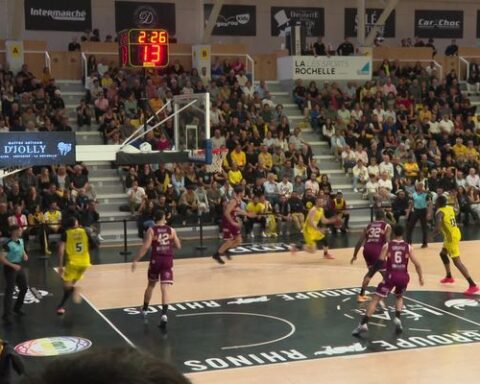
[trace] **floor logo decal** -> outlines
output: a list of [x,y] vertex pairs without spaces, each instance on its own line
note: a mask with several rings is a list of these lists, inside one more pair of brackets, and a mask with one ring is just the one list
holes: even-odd
[[456,293],[429,291],[409,291],[405,298],[402,319],[405,333],[396,337],[392,320],[395,312],[393,296],[388,299],[385,307],[380,309],[372,316],[369,333],[366,337],[358,339],[351,336],[351,332],[358,324],[365,310],[365,304],[357,304],[356,300],[359,290],[355,288],[345,288],[212,300],[196,301],[170,304],[168,334],[159,333],[157,325],[160,319],[161,305],[151,305],[148,311],[148,324],[144,324],[139,308],[121,308],[101,311],[114,324],[137,346],[169,361],[185,373],[234,368],[352,355],[480,342],[480,306],[478,301]]
[[15,346],[15,350],[18,354],[26,356],[41,357],[64,355],[80,352],[88,349],[92,346],[92,342],[90,340],[78,337],[65,336],[67,337],[52,337],[37,339],[26,341]]

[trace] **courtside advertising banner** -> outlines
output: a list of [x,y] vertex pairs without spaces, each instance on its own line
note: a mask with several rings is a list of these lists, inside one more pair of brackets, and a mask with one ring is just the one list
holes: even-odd
[[342,80],[372,80],[372,57],[350,56],[346,57],[304,56],[286,56],[277,59],[277,71],[279,80],[298,80],[296,79],[309,80],[333,81]]
[[[345,28],[344,33],[346,37],[357,37],[358,27],[358,19],[357,8],[345,8]],[[365,11],[365,33],[368,35],[377,22],[384,9],[376,8],[367,8]],[[380,26],[379,31],[380,36],[387,38],[391,38],[395,37],[395,10],[393,10],[387,19],[384,25]]]
[[415,36],[422,38],[463,38],[464,20],[464,15],[463,11],[451,10],[415,10]]
[[175,3],[150,2],[116,1],[115,4],[115,23],[116,31],[118,32],[125,29],[152,29],[159,28],[166,29],[171,36],[175,35],[176,31],[176,18]]
[[24,0],[25,30],[64,31],[83,31],[92,29],[92,19],[91,0]]
[[75,142],[75,132],[2,132],[0,135],[0,167],[27,166],[42,166],[60,164],[75,164],[76,159]]
[[285,36],[287,29],[295,24],[300,23],[305,27],[306,37],[316,37],[324,35],[325,22],[324,17],[324,8],[312,7],[271,7],[271,36]]
[[[212,32],[212,35],[221,36],[256,36],[256,5],[239,5],[223,4],[219,13],[215,26]],[[213,8],[213,4],[204,4],[204,11],[205,21],[207,21]]]

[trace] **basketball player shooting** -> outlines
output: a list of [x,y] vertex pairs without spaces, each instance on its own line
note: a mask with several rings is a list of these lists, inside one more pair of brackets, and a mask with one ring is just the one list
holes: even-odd
[[141,312],[145,322],[147,319],[147,312],[153,291],[158,281],[160,281],[160,285],[162,297],[162,310],[161,315],[160,328],[165,329],[168,321],[167,314],[170,297],[169,291],[173,281],[173,248],[181,249],[181,244],[175,230],[166,224],[165,211],[156,211],[154,214],[155,225],[148,229],[142,246],[131,264],[132,272],[136,271],[137,262],[143,258],[151,247],[151,254],[148,272],[148,283],[144,295],[144,302]]

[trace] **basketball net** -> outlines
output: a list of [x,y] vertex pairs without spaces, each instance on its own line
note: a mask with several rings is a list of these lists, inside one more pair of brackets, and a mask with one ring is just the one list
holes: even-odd
[[[216,149],[212,149],[212,160],[211,164],[206,164],[206,168],[207,172],[212,173],[221,173],[223,169],[223,164],[227,156],[228,152],[228,148],[218,148]],[[193,151],[191,155],[192,160],[198,159],[200,161],[205,158],[205,152],[203,149],[199,149]]]

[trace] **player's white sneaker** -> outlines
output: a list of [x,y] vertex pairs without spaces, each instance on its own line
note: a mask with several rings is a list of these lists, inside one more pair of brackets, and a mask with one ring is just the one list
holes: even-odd
[[145,324],[146,323],[148,322],[147,315],[147,311],[144,311],[142,308],[141,312],[141,316]]
[[360,336],[365,333],[368,332],[368,325],[366,324],[360,324],[353,330],[352,335],[355,336]]
[[401,333],[403,332],[403,328],[401,320],[399,318],[395,317],[393,320],[394,323],[396,328],[396,333]]

